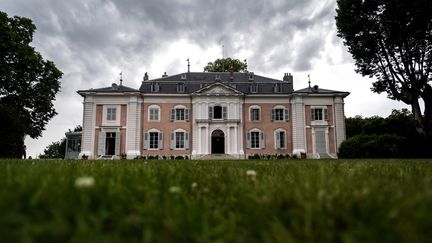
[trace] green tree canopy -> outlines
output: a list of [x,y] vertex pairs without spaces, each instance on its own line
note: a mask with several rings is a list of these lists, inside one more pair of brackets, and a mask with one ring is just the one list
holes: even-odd
[[[5,12],[0,12],[0,103],[10,108],[9,110],[15,112],[11,116],[16,118],[21,124],[22,129],[10,131],[22,140],[27,134],[32,138],[36,138],[40,136],[45,126],[50,119],[57,114],[52,103],[56,95],[60,88],[59,80],[62,76],[62,72],[56,68],[53,62],[46,60],[30,45],[36,28],[30,19],[22,17],[9,17]],[[1,136],[0,139],[6,139]]]
[[235,72],[246,71],[247,67],[245,62],[241,62],[241,61],[237,59],[227,58],[223,58],[221,59],[217,59],[213,62],[209,62],[204,68],[205,73],[206,72]]
[[[337,10],[336,23],[339,37],[343,38],[344,42],[355,61],[356,71],[364,76],[376,77],[372,90],[377,93],[386,92],[389,98],[401,101],[410,105],[420,131],[430,137],[432,136],[432,89],[431,85],[432,73],[432,0],[417,0],[413,1],[399,0],[337,0]],[[419,99],[423,100],[425,106],[423,115],[419,103]]]

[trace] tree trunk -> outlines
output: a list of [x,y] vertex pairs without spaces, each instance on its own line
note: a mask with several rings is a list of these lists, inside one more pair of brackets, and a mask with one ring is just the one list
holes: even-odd
[[414,116],[414,118],[416,122],[416,128],[418,133],[423,135],[427,135],[425,134],[424,125],[424,121],[421,110],[419,104],[418,100],[416,99],[411,102],[412,112]]
[[423,119],[423,127],[425,134],[425,135],[428,139],[432,139],[432,88],[430,85],[426,85],[426,87],[423,92],[421,96],[423,100],[425,105],[425,109]]

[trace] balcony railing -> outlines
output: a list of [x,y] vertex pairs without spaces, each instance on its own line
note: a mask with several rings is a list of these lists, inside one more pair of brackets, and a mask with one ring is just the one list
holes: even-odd
[[240,123],[240,119],[195,119],[196,123]]

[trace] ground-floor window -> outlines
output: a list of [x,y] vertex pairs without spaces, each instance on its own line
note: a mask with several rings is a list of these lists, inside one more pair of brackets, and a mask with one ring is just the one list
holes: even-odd
[[171,143],[170,148],[173,149],[187,149],[188,147],[189,140],[188,137],[188,133],[182,129],[178,129],[178,130],[171,132]]
[[276,139],[276,148],[278,149],[282,149],[286,148],[286,135],[285,131],[278,131],[275,133]]
[[159,133],[157,132],[150,132],[149,135],[150,138],[149,143],[149,148],[152,149],[156,149],[160,146],[158,146],[159,137]]
[[251,148],[260,148],[260,132],[252,132],[250,133],[251,135]]
[[176,132],[175,135],[175,142],[176,146],[174,147],[179,148],[184,148],[185,142],[185,136],[184,132]]
[[163,133],[155,129],[151,129],[151,131],[144,133],[144,149],[162,149],[163,147]]

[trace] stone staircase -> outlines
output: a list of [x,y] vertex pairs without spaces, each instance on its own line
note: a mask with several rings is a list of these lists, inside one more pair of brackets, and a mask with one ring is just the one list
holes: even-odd
[[227,154],[207,154],[209,155],[205,155],[196,159],[200,160],[233,160],[237,159]]
[[118,159],[118,157],[114,155],[102,155],[98,157],[97,160],[111,160]]
[[336,158],[327,153],[319,153],[319,159],[336,159]]

